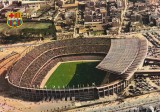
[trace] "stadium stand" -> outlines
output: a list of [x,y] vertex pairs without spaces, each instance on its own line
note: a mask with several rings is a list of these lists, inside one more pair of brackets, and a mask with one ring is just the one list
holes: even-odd
[[111,42],[111,47],[107,55],[106,56],[97,67],[98,68],[107,71],[115,73],[121,75],[123,74],[127,79],[130,79],[134,73],[134,71],[142,64],[147,53],[147,41],[145,40],[140,39],[136,38],[131,38],[129,39],[112,39]]
[[[18,93],[24,97],[30,100],[41,100],[45,97],[49,97],[70,99],[74,98],[76,100],[85,100],[94,99],[115,93],[118,93],[124,90],[124,89],[128,84],[125,80],[126,78],[130,79],[133,74],[143,61],[145,57],[147,50],[147,44],[146,40],[141,39],[137,38],[121,39],[95,38],[78,38],[76,39],[71,39],[59,41],[55,41],[44,44],[34,48],[34,49],[29,52],[16,63],[11,69],[8,74],[8,81],[10,85],[14,92]],[[71,61],[73,60],[102,60],[100,64],[96,67],[104,71],[108,71],[112,73],[118,74],[121,78],[112,82],[100,85],[97,85],[89,87],[73,88],[47,89],[43,88],[39,88],[41,83],[48,72],[50,70],[59,62]],[[103,81],[106,82],[108,81]]]
[[135,59],[125,72],[125,73],[127,76],[127,80],[129,80],[133,75],[136,70],[141,66],[142,66],[142,65],[147,54],[148,48],[147,41],[142,39],[141,41],[140,39],[139,46],[139,50]]
[[[67,55],[71,54],[72,55],[80,53],[79,54],[97,53],[97,54],[100,53],[105,53],[105,52],[107,48],[107,46],[103,45],[104,46],[100,45],[95,45],[97,46],[91,45],[93,46],[89,45],[84,45],[86,46],[74,46],[62,48],[62,47],[58,49],[57,48],[55,49],[49,50],[41,54],[36,58],[32,61],[31,61],[30,65],[28,65],[21,75],[19,82],[19,84],[20,86],[29,87],[28,85],[30,85],[31,81],[30,83],[31,79],[30,78],[34,77],[34,76],[40,68],[48,63],[53,59],[57,58],[58,57],[62,57],[62,55]],[[27,63],[31,60],[27,59],[26,62]],[[84,50],[85,49],[87,50]]]

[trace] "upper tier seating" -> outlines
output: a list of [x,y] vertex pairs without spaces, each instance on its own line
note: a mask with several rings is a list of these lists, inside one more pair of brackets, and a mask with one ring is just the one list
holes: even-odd
[[137,68],[139,68],[139,64],[140,66],[142,62],[143,63],[145,57],[147,53],[147,41],[143,39],[134,38],[131,38],[127,39],[112,39],[111,42],[111,47],[107,55],[106,56],[97,67],[98,68],[103,70],[112,72],[120,75],[122,74],[127,78],[129,79],[134,73]]

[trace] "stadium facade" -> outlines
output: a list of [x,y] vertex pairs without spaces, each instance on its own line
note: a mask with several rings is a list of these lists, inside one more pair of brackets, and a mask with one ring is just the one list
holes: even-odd
[[[78,100],[86,100],[97,99],[103,97],[107,95],[111,95],[115,93],[120,94],[130,83],[133,78],[135,71],[142,66],[145,58],[147,54],[148,48],[147,42],[145,39],[135,38],[119,39],[97,38],[79,38],[77,39],[73,39],[58,41],[50,42],[36,47],[28,53],[17,62],[14,65],[8,73],[8,80],[9,84],[13,91],[20,95],[24,98],[31,100],[41,100],[45,98],[64,99],[62,98],[73,100],[73,99]],[[93,85],[88,87],[84,87],[74,88],[73,87],[69,88],[50,89],[40,88],[40,84],[41,84],[48,71],[52,69],[58,62],[72,61],[74,60],[102,60],[97,66],[97,68],[111,74],[116,74],[117,78],[113,81],[105,84],[99,85]]]

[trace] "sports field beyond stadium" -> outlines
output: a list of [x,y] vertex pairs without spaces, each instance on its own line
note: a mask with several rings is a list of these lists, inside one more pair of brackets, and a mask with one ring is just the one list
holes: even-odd
[[44,87],[47,88],[71,88],[84,87],[91,86],[95,84],[95,85],[99,85],[103,82],[104,76],[105,78],[106,73],[102,71],[95,68],[99,62],[100,61],[85,62],[87,61],[76,61],[72,62],[66,62],[59,64],[46,82]]

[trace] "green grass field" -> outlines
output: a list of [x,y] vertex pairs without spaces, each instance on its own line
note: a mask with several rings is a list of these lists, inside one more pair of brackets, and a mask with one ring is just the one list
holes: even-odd
[[106,73],[102,71],[95,68],[96,66],[99,62],[95,61],[97,62],[69,62],[60,64],[54,72],[50,77],[46,84],[45,85],[46,88],[58,88],[58,85],[60,88],[67,87],[73,87],[74,85],[74,88],[78,87],[78,84],[80,88],[81,87],[85,86],[85,87],[89,85],[90,87],[94,82],[96,86],[101,84],[103,80],[106,75]]
[[28,29],[30,28],[35,29],[45,29],[46,27],[46,29],[52,24],[50,23],[43,23],[29,22],[25,22],[22,24],[23,25],[19,27],[15,29],[16,28],[11,28],[5,23],[1,23],[0,28],[0,32],[7,31],[7,33],[14,33],[16,30],[18,32],[22,30],[23,29],[29,28]]

